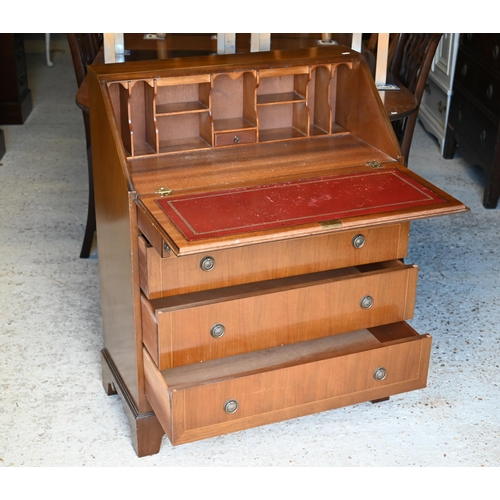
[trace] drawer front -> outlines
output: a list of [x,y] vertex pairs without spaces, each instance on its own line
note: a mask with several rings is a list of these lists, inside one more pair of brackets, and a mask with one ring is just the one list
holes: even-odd
[[242,144],[248,144],[256,142],[256,130],[243,130],[243,131],[220,133],[215,133],[215,146],[224,146]]
[[379,342],[367,350],[330,356],[319,360],[290,362],[289,366],[282,365],[274,369],[256,370],[258,373],[234,374],[226,378],[222,370],[219,378],[197,382],[195,374],[185,374],[186,384],[170,385],[168,371],[162,373],[158,371],[146,353],[145,358],[146,395],[163,427],[173,444],[179,444],[282,420],[352,404],[386,397],[399,393],[425,387],[429,362],[431,337],[414,335],[408,338],[386,344]]
[[460,91],[455,91],[452,97],[452,103],[449,118],[449,124],[457,136],[459,145],[464,142],[479,155],[483,166],[489,166],[493,161],[497,135],[498,126],[492,121]]
[[435,82],[430,79],[427,82],[426,88],[422,98],[422,103],[421,108],[426,108],[432,115],[441,128],[444,130],[446,120],[447,102],[448,96]]
[[[407,320],[413,316],[418,269],[414,266],[405,266],[399,260],[376,270],[360,272],[355,268],[348,274],[343,272],[318,274],[308,282],[291,284],[290,279],[276,280],[276,286],[263,291],[259,283],[252,289],[248,286],[229,289],[226,295],[212,298],[210,292],[195,295],[195,300],[180,305],[178,300],[161,299],[150,303],[144,296],[142,301],[143,335],[144,341],[160,369],[164,369],[221,358],[255,350],[264,349],[369,327]],[[173,303],[166,308],[164,302]]]
[[[146,296],[151,299],[260,281],[280,278],[290,276],[402,258],[406,256],[408,245],[409,222],[388,226],[309,237],[215,251],[206,254],[177,257],[170,253],[168,257],[161,257],[142,236],[139,240],[140,278],[141,288]],[[202,260],[211,256],[215,265],[208,272],[202,269]]]
[[493,74],[478,63],[477,60],[461,51],[458,55],[455,74],[455,85],[457,89],[469,95],[484,107],[485,112],[491,114],[492,119],[500,117],[500,77]]
[[499,73],[500,73],[500,35],[493,33],[479,33],[477,34],[463,34],[461,38],[462,47],[471,55],[477,59],[488,68]]

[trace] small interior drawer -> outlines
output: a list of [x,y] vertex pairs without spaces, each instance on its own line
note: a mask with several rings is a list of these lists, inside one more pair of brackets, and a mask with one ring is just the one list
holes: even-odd
[[[406,256],[408,245],[409,223],[391,225],[313,236],[290,240],[265,243],[257,245],[239,246],[223,250],[210,250],[205,253],[192,255],[176,256],[170,251],[163,258],[143,235],[139,237],[140,281],[142,291],[149,299],[153,299],[175,295],[297,275],[402,258]],[[203,270],[202,263],[207,258],[212,258],[214,264],[209,271]]]
[[398,323],[334,336],[163,371],[159,371],[146,350],[144,351],[145,393],[170,441],[175,445],[365,401],[380,399],[396,394],[425,387],[427,379],[431,342],[430,335],[418,335],[407,323]]
[[256,143],[256,130],[254,129],[252,130],[245,130],[233,132],[229,132],[219,133],[214,134],[214,142],[216,147],[221,146]]
[[412,265],[404,265],[400,260],[311,274],[165,298],[150,301],[142,295],[143,341],[158,367],[163,369],[201,362],[261,349],[308,340],[358,329],[407,320],[413,317],[418,269]]

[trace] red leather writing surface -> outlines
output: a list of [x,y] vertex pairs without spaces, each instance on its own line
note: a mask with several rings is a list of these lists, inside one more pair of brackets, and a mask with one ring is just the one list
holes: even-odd
[[441,197],[398,170],[385,170],[323,177],[298,181],[263,185],[254,187],[225,190],[205,194],[189,195],[172,198],[163,198],[156,200],[158,204],[189,241],[225,236],[337,219],[401,210],[409,208],[445,202]]

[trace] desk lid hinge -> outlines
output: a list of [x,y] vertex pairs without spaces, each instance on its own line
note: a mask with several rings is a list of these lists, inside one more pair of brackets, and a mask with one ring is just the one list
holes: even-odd
[[156,194],[160,195],[160,197],[164,197],[168,196],[173,193],[173,190],[170,189],[165,187],[160,187],[156,192]]

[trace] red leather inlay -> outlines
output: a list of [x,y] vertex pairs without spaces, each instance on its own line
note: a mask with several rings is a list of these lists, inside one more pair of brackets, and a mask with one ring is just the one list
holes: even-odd
[[378,171],[330,176],[291,182],[262,185],[254,187],[225,190],[210,193],[157,199],[157,203],[188,240],[191,241],[298,225],[335,219],[345,219],[351,217],[396,211],[416,207],[446,202],[441,197],[396,169],[390,170],[385,169]]

